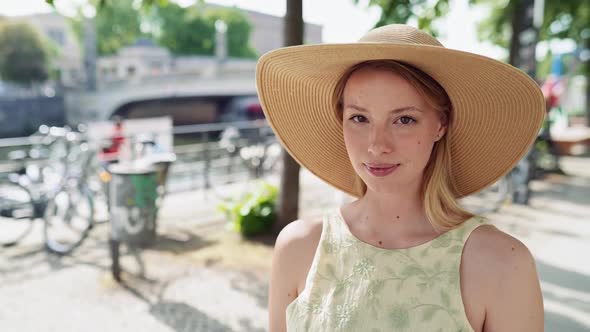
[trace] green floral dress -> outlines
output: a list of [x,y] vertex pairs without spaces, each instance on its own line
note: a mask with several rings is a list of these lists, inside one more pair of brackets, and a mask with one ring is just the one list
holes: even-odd
[[311,331],[364,331],[371,332],[398,331],[473,332],[464,310],[460,287],[460,264],[463,247],[471,232],[489,221],[479,216],[473,217],[455,228],[428,242],[405,249],[382,249],[363,242],[351,233],[338,208],[325,214],[321,238],[306,281],[305,289],[286,309],[288,332]]

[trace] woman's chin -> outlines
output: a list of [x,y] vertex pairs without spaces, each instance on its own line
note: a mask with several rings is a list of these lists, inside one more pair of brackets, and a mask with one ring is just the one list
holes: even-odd
[[416,182],[405,179],[366,179],[365,182],[368,191],[373,191],[371,192],[384,195],[393,194],[398,194],[401,192],[409,192],[410,188],[416,186]]

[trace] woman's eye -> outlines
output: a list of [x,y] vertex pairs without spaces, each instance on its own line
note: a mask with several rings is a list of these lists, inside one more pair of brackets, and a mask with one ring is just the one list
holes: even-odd
[[363,116],[359,115],[354,115],[356,116],[353,116],[349,119],[352,120],[354,122],[360,123],[361,122],[365,122],[366,120],[367,119]]
[[412,118],[407,116],[401,116],[398,121],[402,124],[406,125],[414,122],[416,121]]

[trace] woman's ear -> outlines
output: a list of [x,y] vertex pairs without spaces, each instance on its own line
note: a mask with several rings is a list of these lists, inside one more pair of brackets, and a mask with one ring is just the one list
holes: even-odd
[[435,141],[439,141],[446,133],[447,129],[447,125],[444,123],[440,123],[439,126],[436,137],[435,136]]

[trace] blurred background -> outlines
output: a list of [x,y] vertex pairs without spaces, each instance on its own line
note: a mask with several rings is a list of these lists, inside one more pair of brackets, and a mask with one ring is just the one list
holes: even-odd
[[276,235],[289,221],[315,217],[352,199],[302,169],[282,149],[267,124],[255,90],[255,68],[258,57],[271,50],[289,45],[354,42],[371,28],[392,23],[406,23],[434,34],[445,46],[497,59],[520,68],[538,82],[548,103],[545,123],[530,151],[511,172],[490,187],[461,201],[468,209],[486,216],[498,227],[523,241],[535,256],[544,297],[546,331],[590,331],[590,235],[590,2],[570,0],[233,0],[1,0],[0,5],[0,307],[0,320],[3,331],[267,331],[268,274]]

